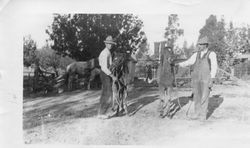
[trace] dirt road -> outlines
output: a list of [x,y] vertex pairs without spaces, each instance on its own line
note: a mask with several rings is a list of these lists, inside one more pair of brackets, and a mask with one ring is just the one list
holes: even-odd
[[243,87],[228,85],[215,85],[209,103],[209,119],[206,121],[189,120],[186,114],[189,107],[193,108],[193,104],[189,97],[191,93],[189,89],[179,89],[175,90],[175,102],[178,97],[182,108],[178,110],[172,119],[166,118],[159,118],[157,108],[159,96],[158,97],[157,89],[152,87],[138,88],[129,94],[129,112],[136,112],[131,117],[125,116],[117,117],[106,120],[101,120],[96,118],[98,106],[98,102],[100,91],[78,91],[70,93],[66,93],[56,96],[43,98],[29,99],[24,99],[24,111],[23,115],[24,127],[24,140],[26,144],[73,144],[96,145],[152,145],[185,146],[192,146],[201,144],[205,147],[216,146],[227,146],[234,147],[250,145],[250,91]]

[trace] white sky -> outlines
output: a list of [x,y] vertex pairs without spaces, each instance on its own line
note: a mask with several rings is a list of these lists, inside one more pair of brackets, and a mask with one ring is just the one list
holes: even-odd
[[[227,23],[231,20],[235,23],[239,25],[250,23],[250,17],[248,16],[250,13],[250,2],[246,0],[205,0],[152,0],[128,0],[124,1],[114,0],[106,0],[105,3],[100,0],[88,0],[82,1],[76,0],[66,1],[52,0],[54,1],[44,0],[38,0],[34,1],[28,0],[24,0],[21,2],[13,0],[6,7],[11,10],[15,10],[18,15],[17,20],[19,27],[22,31],[23,35],[31,34],[32,38],[37,42],[39,48],[45,44],[45,41],[49,36],[44,32],[48,25],[51,25],[52,21],[52,13],[56,12],[67,13],[131,13],[138,14],[144,23],[144,29],[147,35],[148,40],[150,44],[150,48],[153,48],[153,42],[163,40],[164,29],[167,25],[168,14],[175,13],[179,15],[181,28],[184,28],[184,37],[180,39],[179,44],[182,44],[185,39],[189,45],[196,42],[199,34],[199,30],[204,26],[206,20],[210,14],[214,14],[218,17],[224,15]],[[14,11],[6,11],[7,16]]]

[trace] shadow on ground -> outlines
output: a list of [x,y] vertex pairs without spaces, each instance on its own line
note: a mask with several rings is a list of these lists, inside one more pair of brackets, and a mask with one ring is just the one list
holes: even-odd
[[67,93],[57,96],[58,97],[42,98],[37,98],[37,100],[25,101],[26,105],[25,103],[23,107],[24,108],[23,117],[23,129],[26,129],[35,127],[40,125],[43,124],[54,122],[58,122],[70,119],[79,118],[83,118],[92,117],[96,115],[97,114],[97,110],[99,103],[98,99],[100,94],[99,91],[82,92],[76,91],[74,92]]
[[159,96],[158,95],[154,95],[154,96],[143,97],[143,98],[138,99],[131,104],[129,105],[128,110],[130,116],[133,115],[145,106],[157,100]]
[[183,97],[179,97],[173,100],[172,103],[170,110],[169,115],[168,114],[164,115],[164,117],[168,115],[170,117],[168,118],[173,118],[175,116],[177,112],[181,110],[181,108],[182,108],[189,103],[190,100],[192,100],[192,96],[181,96]]
[[[193,95],[185,97],[180,97],[173,100],[173,104],[171,108],[169,117],[172,118],[174,117],[177,112],[181,110],[181,108],[182,108],[190,102],[188,101],[193,101]],[[223,101],[223,97],[222,97],[219,95],[214,95],[211,97],[209,97],[208,110],[208,112],[206,118],[207,119],[211,116],[216,109],[221,105]]]
[[129,102],[128,108],[128,112],[130,116],[133,115],[145,106],[153,102],[158,99],[159,99],[158,96],[160,95],[148,96],[147,94],[149,91],[151,95],[153,91],[157,91],[159,90],[155,87],[140,87],[136,89],[135,89],[131,92],[128,95],[128,104]]
[[[23,124],[23,129],[28,129],[48,123],[65,121],[71,119],[92,117],[97,115],[99,105],[99,101],[100,91],[83,91],[85,92],[77,91],[66,93],[53,97],[46,97],[42,98],[42,97],[34,99],[29,99],[24,101]],[[139,110],[144,106],[148,104],[153,102],[158,99],[157,96],[146,96],[145,93],[150,93],[156,89],[152,88],[138,88],[129,94],[128,101],[131,103],[128,107],[129,112],[135,113]]]
[[222,104],[224,100],[223,97],[222,97],[219,95],[213,95],[213,96],[209,98],[208,109],[207,117],[206,118],[208,119],[218,107]]

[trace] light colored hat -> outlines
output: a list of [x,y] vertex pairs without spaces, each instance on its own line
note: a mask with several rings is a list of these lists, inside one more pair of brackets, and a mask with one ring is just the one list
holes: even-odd
[[116,45],[116,44],[113,39],[112,36],[108,36],[104,42],[105,43],[109,44],[113,44]]
[[198,44],[209,44],[208,39],[208,37],[206,36],[202,38],[201,37],[198,41]]

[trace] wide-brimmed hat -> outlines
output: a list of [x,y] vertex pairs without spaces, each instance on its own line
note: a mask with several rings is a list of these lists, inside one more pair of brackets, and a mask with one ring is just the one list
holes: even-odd
[[113,39],[112,36],[108,36],[104,42],[104,43],[116,45],[116,44]]
[[208,37],[206,36],[204,37],[203,37],[199,39],[197,44],[201,45],[208,44],[209,44]]

